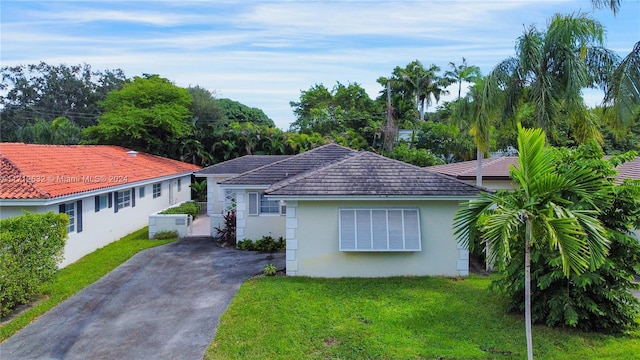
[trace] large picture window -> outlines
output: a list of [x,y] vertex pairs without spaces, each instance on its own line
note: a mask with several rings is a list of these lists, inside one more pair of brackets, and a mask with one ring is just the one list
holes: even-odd
[[421,251],[421,237],[419,215],[418,209],[339,209],[339,246],[341,251]]

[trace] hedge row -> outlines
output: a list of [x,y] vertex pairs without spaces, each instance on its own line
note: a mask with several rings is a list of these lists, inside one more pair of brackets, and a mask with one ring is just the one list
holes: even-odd
[[55,214],[51,212],[40,214],[25,212],[23,215],[11,218],[0,220],[0,316],[4,316],[11,312],[16,306],[28,302],[31,296],[35,294],[43,283],[52,280],[58,268],[58,263],[62,260],[67,236],[67,227],[69,223],[69,217],[65,214]]
[[184,214],[191,215],[194,220],[199,213],[199,205],[195,202],[186,202],[178,206],[170,208],[163,211],[159,214]]

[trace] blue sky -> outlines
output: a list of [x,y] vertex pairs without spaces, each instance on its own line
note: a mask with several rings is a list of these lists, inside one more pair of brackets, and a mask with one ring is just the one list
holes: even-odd
[[[146,73],[156,73],[171,80],[179,86],[199,85],[215,92],[217,97],[226,97],[263,110],[281,128],[286,130],[295,119],[288,102],[299,100],[300,92],[321,83],[330,88],[338,82],[346,84],[354,81],[364,87],[373,99],[381,89],[376,82],[377,77],[390,75],[395,66],[403,66],[416,59],[427,66],[433,63],[446,70],[450,61],[460,64],[462,56],[486,74],[500,61],[514,54],[515,41],[525,27],[534,24],[542,30],[554,13],[587,12],[607,28],[607,47],[625,56],[640,39],[640,0],[623,0],[620,14],[615,18],[609,10],[593,10],[589,0],[423,1],[340,1],[336,0],[298,1],[255,0],[251,1],[11,1],[3,0],[1,4],[1,61],[3,66],[44,62],[51,64],[71,64],[87,63],[97,70],[122,68],[129,78]],[[602,96],[596,92],[585,92],[585,100],[594,106]]]

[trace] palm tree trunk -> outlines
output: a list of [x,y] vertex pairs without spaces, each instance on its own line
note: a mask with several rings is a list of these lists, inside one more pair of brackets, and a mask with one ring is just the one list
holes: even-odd
[[525,239],[525,320],[526,332],[527,350],[528,360],[533,360],[532,328],[531,321],[531,273],[530,275],[531,267],[531,262],[530,245],[532,233],[532,226],[530,218],[527,216],[525,219],[526,230]]

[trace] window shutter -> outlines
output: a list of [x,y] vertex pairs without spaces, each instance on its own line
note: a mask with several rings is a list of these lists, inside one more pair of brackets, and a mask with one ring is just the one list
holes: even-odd
[[387,218],[387,210],[372,210],[372,250],[385,250],[389,248],[388,243]]
[[109,194],[108,192],[108,207],[111,208],[113,203],[112,195],[111,191]]
[[259,198],[258,193],[254,192],[250,192],[249,194],[248,192],[248,214],[251,215],[257,215],[260,213],[258,212],[259,206]]
[[114,192],[113,195],[115,199],[114,200],[114,213],[117,213],[118,211],[118,201],[117,203],[118,192]]
[[59,213],[65,213],[66,211],[65,204],[60,204],[59,207]]
[[418,212],[417,210],[404,210],[404,218],[405,240],[405,250],[421,250],[420,232]]
[[77,223],[76,232],[78,233],[82,232],[83,228],[83,213],[82,200],[78,200],[76,204],[76,215]]
[[340,210],[340,246],[341,250],[356,250],[356,231],[355,210]]
[[131,191],[131,201],[132,207],[135,207],[135,198],[136,200],[135,192],[135,188],[132,188]]
[[95,196],[95,212],[99,212],[100,210],[100,196]]
[[369,250],[372,248],[371,243],[372,236],[371,221],[371,215],[370,210],[356,210],[356,225],[357,229],[356,238],[356,248],[359,250]]

